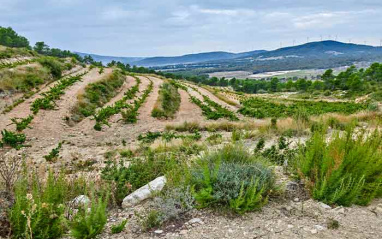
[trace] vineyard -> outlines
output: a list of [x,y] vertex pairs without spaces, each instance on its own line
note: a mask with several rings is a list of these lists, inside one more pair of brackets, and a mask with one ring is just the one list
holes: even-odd
[[[32,194],[22,184],[12,185],[19,198],[31,197],[42,202],[35,207],[17,198],[9,222],[16,235],[23,238],[27,224],[21,211],[34,210],[43,214],[49,202],[51,212],[59,216],[58,222],[48,217],[45,221],[36,217],[32,217],[37,226],[45,229],[56,239],[69,233],[71,238],[85,238],[90,233],[82,228],[89,212],[100,221],[96,234],[103,238],[124,233],[130,237],[137,234],[143,238],[162,234],[157,230],[172,231],[171,223],[180,217],[178,232],[189,219],[189,213],[193,210],[204,220],[216,220],[207,214],[208,210],[224,211],[231,215],[257,215],[259,209],[271,210],[287,207],[286,200],[296,204],[311,197],[334,208],[345,206],[371,204],[381,196],[380,187],[380,131],[370,132],[365,126],[378,130],[381,116],[378,106],[368,99],[359,102],[351,101],[338,101],[286,99],[279,95],[254,96],[234,91],[228,88],[199,85],[180,79],[167,78],[159,74],[133,72],[117,66],[102,67],[73,65],[74,71],[58,72],[55,63],[41,62],[47,78],[41,82],[33,81],[28,88],[20,89],[12,102],[2,108],[0,150],[4,158],[11,160],[21,155],[19,170],[23,171],[22,164],[37,170],[26,171],[27,179],[47,178],[43,183],[37,181],[30,184],[34,188]],[[141,215],[131,214],[128,221],[126,211],[137,206],[126,201],[129,195],[163,177],[167,180],[163,191],[140,203],[145,209]],[[65,213],[72,214],[70,202],[80,195],[93,203],[88,212],[80,208],[75,217],[67,217]],[[303,177],[308,184],[297,191],[278,190],[290,181],[298,183]],[[332,214],[317,216],[320,224],[332,218]],[[2,69],[18,69],[23,63],[16,63]],[[328,132],[333,134],[333,142],[325,142]],[[307,225],[313,220],[306,216],[300,223]],[[35,236],[44,238],[36,228],[31,228]],[[228,220],[226,216],[218,214],[219,220]],[[276,220],[284,219],[284,214],[280,214]],[[349,214],[352,221],[358,216]],[[279,215],[278,211],[271,211],[272,215]],[[116,218],[116,223],[105,219]],[[49,225],[55,225],[58,230],[53,230]],[[135,233],[133,227],[141,228]],[[349,137],[358,133],[360,137]]]

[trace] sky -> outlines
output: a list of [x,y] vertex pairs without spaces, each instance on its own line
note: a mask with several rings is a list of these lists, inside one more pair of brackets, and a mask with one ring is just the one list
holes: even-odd
[[19,34],[28,38],[33,45],[37,41],[43,41],[51,47],[81,52],[113,56],[132,56],[136,57],[180,55],[199,52],[218,51],[240,52],[263,49],[268,50],[305,43],[309,41],[332,40],[379,46],[382,38],[382,0],[376,0],[218,0],[77,0],[0,0],[0,26],[13,27]]

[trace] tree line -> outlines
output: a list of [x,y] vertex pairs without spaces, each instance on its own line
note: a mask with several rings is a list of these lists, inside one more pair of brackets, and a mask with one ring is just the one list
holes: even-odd
[[295,80],[291,78],[283,81],[275,77],[271,79],[262,79],[258,80],[250,79],[238,79],[234,78],[230,79],[213,77],[209,78],[208,75],[184,75],[166,72],[156,71],[155,70],[143,67],[132,66],[119,62],[113,61],[108,64],[109,67],[116,66],[122,69],[130,72],[155,74],[174,79],[181,79],[197,83],[213,86],[227,87],[228,86],[232,87],[235,91],[254,94],[258,93],[287,92],[303,92],[322,91],[345,90],[351,92],[359,92],[376,90],[376,87],[380,86],[382,82],[382,63],[373,63],[370,67],[358,69],[354,66],[349,67],[345,71],[341,72],[337,75],[334,75],[334,71],[331,69],[326,70],[321,77],[321,80],[310,80],[303,78]]
[[42,55],[63,58],[71,57],[76,59],[82,63],[91,64],[97,66],[102,67],[102,62],[97,62],[89,55],[82,57],[79,55],[68,50],[63,50],[56,48],[50,48],[46,43],[42,41],[36,42],[32,48],[28,40],[28,39],[24,37],[19,35],[10,27],[6,28],[0,26],[0,45],[9,47],[22,48],[26,48],[30,50],[34,49],[33,50]]

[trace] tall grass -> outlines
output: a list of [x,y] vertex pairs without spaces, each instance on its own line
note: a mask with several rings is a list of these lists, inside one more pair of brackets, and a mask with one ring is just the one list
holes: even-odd
[[26,92],[32,89],[53,79],[49,69],[42,67],[37,64],[35,64],[28,66],[20,66],[13,69],[4,69],[0,71],[0,90],[3,91],[22,92]]
[[65,209],[64,205],[67,198],[68,189],[68,185],[63,176],[56,177],[51,172],[45,184],[41,184],[36,175],[33,176],[33,180],[31,184],[28,181],[26,177],[16,184],[15,193],[15,203],[10,211],[10,215],[9,217],[11,224],[13,236],[16,238],[58,238],[62,236],[66,230],[65,225],[64,213]]
[[338,133],[334,133],[328,143],[327,141],[325,131],[316,131],[312,137],[307,143],[306,149],[301,151],[297,159],[297,170],[301,178],[305,179],[313,197],[314,198],[329,204],[335,204],[347,206],[354,204],[367,205],[373,198],[382,196],[382,135],[380,131],[368,132],[364,131],[358,132],[350,128],[346,132]]

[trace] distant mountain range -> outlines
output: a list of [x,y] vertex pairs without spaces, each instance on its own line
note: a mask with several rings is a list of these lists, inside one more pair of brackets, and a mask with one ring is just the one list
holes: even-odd
[[186,64],[190,64],[201,63],[211,61],[227,60],[232,59],[254,55],[264,52],[264,50],[256,50],[258,51],[245,52],[241,53],[219,52],[210,52],[193,54],[189,54],[181,56],[167,57],[152,57],[143,59],[134,63],[137,65],[144,66],[162,66],[169,65]]
[[105,64],[107,64],[114,60],[117,61],[119,61],[126,64],[126,63],[130,64],[130,63],[139,61],[146,58],[142,57],[123,57],[107,56],[92,54],[89,53],[73,52],[83,57],[89,55],[96,61],[100,61],[104,63]]
[[[102,56],[90,54],[95,60],[100,61],[106,64],[113,60],[119,61],[133,65],[151,67],[158,69],[185,70],[190,69],[201,68],[203,72],[230,70],[247,70],[257,72],[298,69],[327,68],[350,65],[359,62],[363,62],[382,61],[382,47],[378,47],[339,42],[335,41],[321,41],[319,42],[312,42],[296,46],[282,48],[270,51],[260,50],[240,53],[220,52],[210,52],[169,57],[149,57],[145,58],[135,57],[122,57]],[[85,53],[78,53],[81,55],[89,55]]]
[[183,64],[189,64],[200,63],[210,61],[221,60],[225,60],[254,55],[259,53],[266,52],[263,50],[258,50],[254,51],[239,53],[221,52],[210,52],[193,54],[189,54],[181,56],[159,57],[149,57],[145,58],[141,57],[124,57],[104,56],[100,55],[77,52],[75,52],[81,56],[90,55],[93,59],[97,61],[102,61],[105,65],[113,60],[122,62],[126,64],[127,63],[133,65],[149,67],[156,66],[161,66]]

